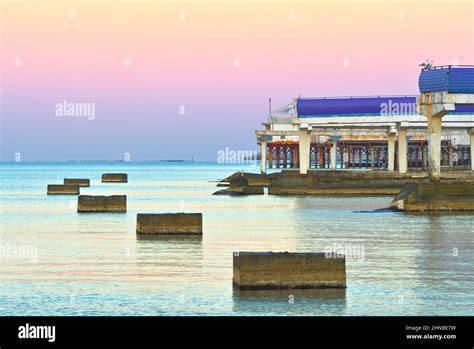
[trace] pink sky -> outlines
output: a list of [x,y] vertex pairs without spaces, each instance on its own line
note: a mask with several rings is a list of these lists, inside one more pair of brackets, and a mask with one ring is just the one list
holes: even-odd
[[[471,1],[287,1],[108,1],[65,1],[3,0],[2,5],[2,161],[13,161],[15,152],[21,152],[23,161],[82,159],[122,159],[125,152],[131,153],[132,160],[179,158],[216,161],[217,150],[226,148],[246,150],[256,149],[254,131],[266,117],[268,97],[272,97],[276,108],[296,96],[325,96],[417,93],[418,63],[428,58],[439,64],[474,64],[473,10]],[[96,116],[94,120],[78,117],[59,117],[55,115],[55,104],[64,101],[96,103]],[[21,61],[21,67],[15,67],[16,58]],[[184,115],[179,114],[179,107],[184,106]],[[130,58],[130,66],[123,65]]]

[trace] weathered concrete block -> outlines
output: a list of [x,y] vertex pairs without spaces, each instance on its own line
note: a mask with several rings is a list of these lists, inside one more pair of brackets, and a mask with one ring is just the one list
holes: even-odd
[[88,179],[77,179],[65,178],[64,181],[64,185],[76,185],[80,187],[89,187],[90,185],[90,180]]
[[126,201],[126,195],[99,196],[83,195],[78,196],[78,212],[127,212]]
[[104,173],[106,174],[102,174],[102,182],[109,182],[120,183],[124,183],[128,182],[128,175],[124,173]]
[[410,212],[422,211],[474,211],[474,182],[429,182],[431,183],[408,184],[402,188],[400,192],[391,203],[391,207]]
[[334,258],[328,257],[323,253],[295,253],[283,252],[279,253],[269,252],[240,252],[234,253],[233,262],[233,283],[235,288],[242,289],[296,289],[319,288],[346,288],[346,279],[345,258]]
[[264,186],[250,186],[247,178],[241,174],[237,174],[239,175],[234,175],[230,177],[229,188],[217,191],[212,195],[264,195]]
[[51,184],[47,186],[47,194],[50,195],[79,195],[80,191],[79,186],[77,185],[67,185],[55,184]]
[[137,216],[137,226],[136,230],[137,234],[166,235],[202,235],[202,213],[182,213],[150,214],[138,214]]

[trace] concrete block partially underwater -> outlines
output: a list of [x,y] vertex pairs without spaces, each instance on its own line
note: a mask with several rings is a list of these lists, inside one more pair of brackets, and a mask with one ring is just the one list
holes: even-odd
[[226,189],[220,190],[212,194],[215,195],[263,195],[264,193],[264,189],[262,185],[253,186],[249,185],[249,180],[245,176],[245,175],[241,173],[237,173],[229,177],[229,187]]
[[76,185],[80,187],[89,187],[90,185],[90,180],[88,179],[83,179],[69,178],[65,178],[64,181],[64,185]]
[[302,253],[276,252],[239,252],[234,254],[233,261],[233,284],[235,288],[244,290],[273,289],[301,289],[324,288],[346,288],[346,278],[345,257],[340,258],[326,257],[325,253]]
[[78,196],[78,206],[77,211],[80,212],[127,212],[126,201],[126,195],[99,196],[83,195]]
[[51,184],[47,186],[47,195],[79,195],[80,193],[80,189],[78,185],[69,185],[55,184]]
[[125,173],[104,173],[106,174],[102,174],[102,178],[101,181],[103,182],[120,183],[124,183],[128,182],[128,175]]
[[202,222],[202,213],[182,213],[150,214],[139,214],[137,216],[137,223],[136,232],[140,235],[203,235]]
[[437,211],[474,211],[474,182],[429,182],[431,183],[408,184],[402,188],[400,192],[391,203],[391,207],[410,212]]

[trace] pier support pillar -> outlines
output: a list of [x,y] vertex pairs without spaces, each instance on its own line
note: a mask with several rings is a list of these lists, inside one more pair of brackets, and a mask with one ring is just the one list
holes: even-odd
[[440,179],[441,150],[441,139],[442,117],[428,116],[428,165],[429,175],[430,179],[436,181]]
[[450,169],[454,169],[454,147],[450,145],[449,148],[449,163]]
[[388,168],[387,166],[388,171],[394,171],[395,165],[395,139],[396,137],[395,130],[391,129],[387,132],[388,152],[387,156],[388,164]]
[[428,130],[427,134],[428,142],[428,171],[430,180],[435,181],[439,181],[441,176],[441,142],[442,118],[451,111],[455,110],[454,98],[450,98],[448,94],[436,94],[434,95],[427,93],[420,95],[419,101],[421,114],[427,118],[428,124]]
[[295,166],[298,167],[299,165],[299,150],[297,146],[294,150],[295,155],[294,160]]
[[337,168],[337,142],[331,142],[330,157],[330,169],[332,170],[336,170]]
[[370,166],[373,171],[375,167],[375,150],[374,146],[371,145],[370,147],[371,153],[370,157],[371,155]]
[[273,168],[273,147],[272,143],[270,143],[270,147],[268,149],[268,164],[269,168]]
[[398,131],[398,167],[399,173],[403,174],[407,173],[407,130],[404,128],[400,128]]
[[261,167],[261,173],[264,174],[266,173],[267,167],[267,162],[266,158],[267,152],[267,142],[263,141],[261,141],[261,163],[260,161]]
[[474,128],[472,128],[468,130],[468,132],[470,136],[470,157],[471,167],[471,171],[474,171]]
[[302,124],[300,128],[299,133],[299,154],[300,174],[306,174],[309,168],[310,156],[310,150],[311,132],[312,128],[306,124]]

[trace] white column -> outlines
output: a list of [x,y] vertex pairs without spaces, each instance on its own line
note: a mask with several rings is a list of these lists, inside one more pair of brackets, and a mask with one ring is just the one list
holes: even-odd
[[428,162],[429,178],[432,180],[437,181],[440,179],[441,149],[441,138],[442,118],[435,116],[427,115],[428,119]]
[[388,171],[394,171],[395,166],[395,134],[389,133],[387,134],[388,148],[388,155],[387,153],[388,161]]
[[[428,171],[430,180],[435,181],[440,181],[441,173],[440,167],[441,163],[441,142],[442,122],[442,118],[451,111],[455,111],[455,104],[444,95],[442,94],[436,94],[434,95],[427,93],[420,96],[421,103],[420,108],[421,114],[427,118],[428,126],[427,134],[428,142]],[[445,103],[449,101],[451,103]]]
[[471,167],[471,171],[474,171],[474,128],[472,128],[468,130],[468,132],[470,136],[470,153]]
[[300,174],[307,174],[308,168],[309,170],[310,152],[311,129],[305,128],[301,128],[299,132],[299,158]]
[[337,142],[331,142],[330,157],[330,169],[332,170],[336,170],[337,160]]
[[267,155],[266,157],[267,149],[267,142],[261,141],[261,173],[264,174],[268,171],[266,171],[267,167],[266,165],[267,161]]
[[407,173],[407,139],[406,137],[407,133],[406,129],[399,129],[398,132],[398,165],[399,173],[403,174]]

